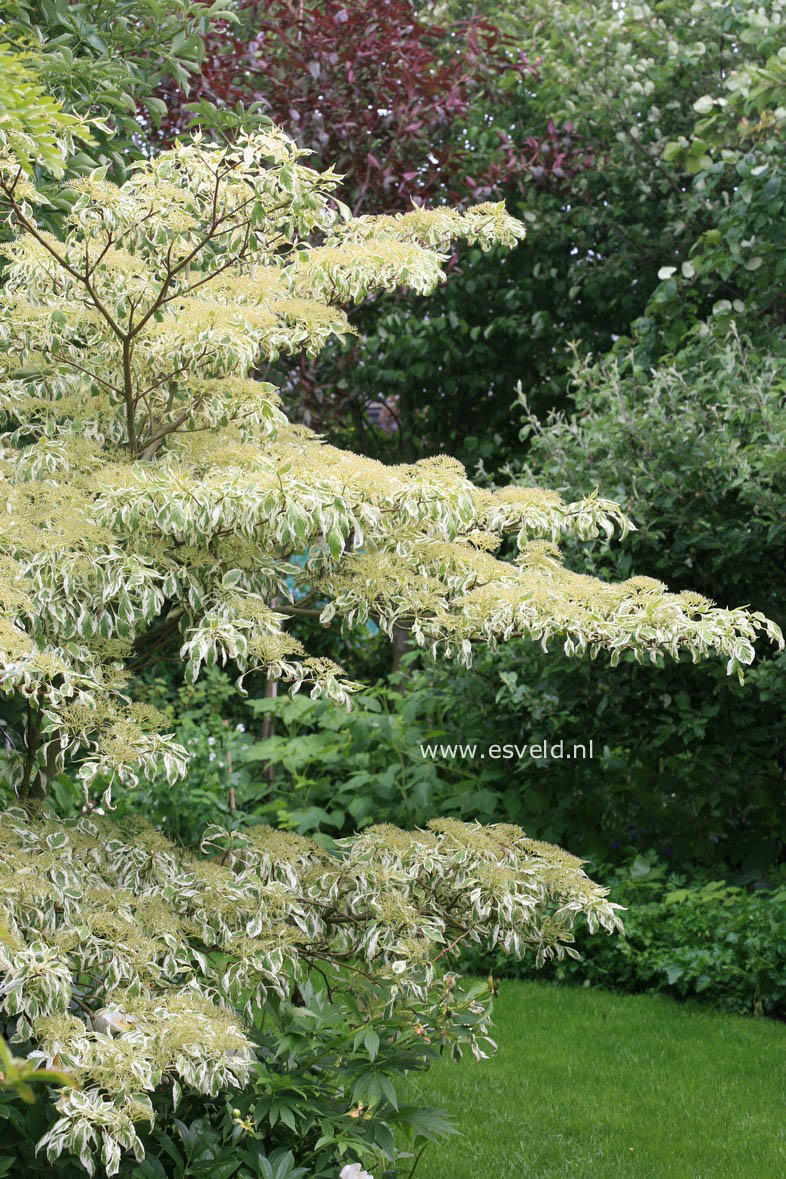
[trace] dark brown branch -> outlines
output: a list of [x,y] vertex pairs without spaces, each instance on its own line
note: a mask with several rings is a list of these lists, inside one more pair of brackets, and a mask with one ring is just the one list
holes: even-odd
[[319,617],[322,612],[320,609],[315,609],[286,605],[276,605],[274,608],[276,612],[293,616]]
[[131,361],[131,340],[129,336],[124,336],[123,341],[122,356],[124,385],[123,394],[126,405],[126,421],[129,447],[132,457],[136,457],[137,445],[133,380]]
[[93,380],[122,397],[124,390],[101,377],[96,373],[80,365],[76,362],[58,353],[52,353],[53,358],[59,363],[65,364],[79,371]]
[[177,431],[182,424],[188,419],[191,409],[185,410],[172,422],[146,443],[140,457],[145,460],[153,457],[164,438]]

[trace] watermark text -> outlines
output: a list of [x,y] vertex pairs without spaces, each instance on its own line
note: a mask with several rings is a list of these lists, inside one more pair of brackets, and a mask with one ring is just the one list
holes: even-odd
[[594,750],[593,739],[585,742],[547,741],[520,744],[512,743],[482,745],[477,743],[437,744],[420,744],[421,757],[425,760],[468,760],[473,761],[481,759],[500,760],[523,760],[527,758],[535,760],[561,759],[570,760],[585,760],[594,758]]

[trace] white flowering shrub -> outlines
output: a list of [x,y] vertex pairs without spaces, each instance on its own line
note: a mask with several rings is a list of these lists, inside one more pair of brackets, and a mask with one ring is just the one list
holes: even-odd
[[[473,644],[524,635],[545,646],[557,637],[568,653],[657,655],[721,655],[732,672],[751,662],[759,631],[781,641],[776,628],[755,611],[719,608],[698,594],[670,594],[659,581],[635,577],[613,586],[564,567],[556,543],[566,532],[587,539],[628,529],[619,507],[592,494],[572,504],[539,488],[480,489],[445,455],[395,468],[325,445],[312,431],[286,421],[276,389],[254,375],[283,353],[317,354],[330,339],[353,331],[342,305],[402,286],[426,294],[439,283],[452,241],[513,247],[525,232],[500,203],[353,219],[336,195],[337,175],[313,171],[288,136],[274,130],[239,137],[231,148],[191,140],[135,165],[121,188],[107,181],[104,168],[62,184],[66,228],[60,241],[37,222],[48,201],[0,138],[0,197],[13,238],[2,247],[6,265],[0,312],[0,688],[19,708],[7,770],[23,801],[43,795],[68,758],[85,784],[136,785],[141,779],[174,781],[185,773],[186,755],[149,706],[128,703],[127,679],[146,654],[178,654],[193,680],[204,666],[230,661],[244,675],[254,670],[346,705],[355,687],[333,662],[309,655],[296,635],[298,615],[310,602],[326,625],[357,626],[372,617],[387,633],[404,626],[430,651],[470,663]],[[494,555],[508,540],[511,559]]]
[[[291,1153],[292,1166],[307,1164],[307,1174],[335,1175],[342,1157],[385,1167],[396,1158],[392,1128],[409,1125],[415,1136],[427,1137],[438,1130],[421,1111],[398,1108],[393,1078],[405,1069],[423,1067],[436,1049],[484,1056],[491,1046],[488,998],[482,986],[466,989],[448,967],[463,945],[502,946],[510,955],[535,954],[537,961],[573,953],[571,929],[580,914],[592,930],[619,928],[618,907],[585,875],[578,859],[507,826],[482,828],[444,819],[414,833],[381,826],[340,842],[334,854],[297,835],[259,826],[231,834],[216,827],[206,832],[201,859],[179,850],[150,828],[120,829],[107,819],[30,818],[22,809],[4,812],[0,829],[0,1013],[10,1042],[30,1066],[62,1070],[77,1082],[47,1104],[36,1145],[22,1138],[31,1175],[78,1164],[90,1174],[114,1175],[145,1158],[150,1143],[160,1159],[162,1138],[181,1111],[211,1111],[216,1149],[232,1147],[263,1158],[274,1148]],[[10,1135],[19,1128],[12,1104],[0,1101]]]
[[720,655],[732,673],[752,662],[759,633],[783,641],[766,617],[635,577],[615,586],[565,568],[556,543],[567,533],[585,540],[630,528],[618,506],[591,494],[573,504],[539,488],[479,489],[448,456],[392,468],[328,446],[311,431],[286,421],[276,389],[257,374],[284,353],[313,354],[353,330],[342,305],[403,286],[426,295],[440,282],[453,240],[512,248],[525,233],[500,203],[354,219],[337,197],[338,176],[310,169],[292,139],[272,128],[219,148],[195,138],[135,165],[120,188],[100,169],[61,185],[64,232],[57,238],[38,220],[49,202],[0,134],[0,201],[7,213],[0,326],[0,684],[12,719],[3,760],[22,809],[6,812],[0,830],[0,1029],[23,1060],[67,1071],[80,1085],[20,1112],[13,1089],[0,1093],[5,1167],[70,1179],[85,1172],[148,1179],[258,1179],[373,1174],[396,1158],[393,1128],[420,1140],[438,1133],[436,1116],[399,1106],[392,1079],[441,1050],[486,1052],[490,1019],[480,993],[443,971],[460,946],[476,941],[537,958],[568,952],[574,919],[613,931],[616,911],[574,858],[507,827],[481,829],[443,821],[424,833],[371,828],[329,854],[315,844],[259,827],[242,835],[208,831],[202,859],[190,858],[150,830],[29,817],[67,764],[90,790],[179,779],[188,756],[151,705],[130,699],[132,676],[146,658],[178,657],[193,681],[205,666],[230,663],[244,676],[255,671],[347,706],[356,687],[332,661],[310,655],[295,632],[303,610],[316,609],[325,625],[404,627],[429,651],[470,664],[473,646],[522,635],[545,646],[558,639],[570,654]]

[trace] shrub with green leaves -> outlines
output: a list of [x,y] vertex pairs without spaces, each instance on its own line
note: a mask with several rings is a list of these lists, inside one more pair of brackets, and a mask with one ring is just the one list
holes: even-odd
[[94,142],[86,120],[66,111],[42,86],[36,57],[29,53],[16,52],[0,39],[0,144],[9,146],[26,171],[30,171],[39,163],[56,176],[62,175],[66,158],[79,141],[86,144]]
[[[227,673],[212,669],[197,685],[183,685],[175,694],[162,676],[153,687],[157,704],[171,712],[177,738],[190,753],[186,778],[170,787],[160,782],[145,783],[115,799],[118,815],[143,814],[172,838],[193,845],[210,819],[228,824],[253,820],[329,840],[381,821],[407,827],[423,825],[434,815],[463,817],[446,802],[456,791],[454,777],[421,757],[419,743],[435,736],[426,713],[425,689],[400,693],[383,685],[356,694],[350,713],[335,708],[330,702],[305,696],[249,697],[226,707],[234,691]],[[63,779],[63,813],[81,805],[79,787],[68,778],[67,796]],[[480,807],[469,807],[462,812],[483,820]]]
[[206,832],[201,859],[178,850],[150,827],[83,817],[69,822],[52,817],[31,821],[23,810],[4,811],[0,833],[0,1011],[10,1038],[28,1061],[65,1070],[80,1083],[37,1111],[41,1134],[35,1154],[22,1111],[0,1098],[10,1144],[34,1174],[69,1173],[71,1155],[90,1173],[117,1174],[126,1153],[141,1161],[149,1144],[161,1161],[179,1120],[206,1115],[215,1144],[238,1150],[238,1177],[262,1175],[255,1160],[276,1147],[289,1149],[310,1174],[333,1176],[342,1157],[384,1167],[396,1159],[392,1128],[399,1124],[423,1140],[440,1128],[425,1112],[399,1108],[393,1079],[407,1069],[424,1067],[437,1049],[484,1055],[489,1047],[489,1009],[481,987],[465,988],[447,968],[468,941],[500,946],[509,954],[533,953],[538,963],[565,952],[575,918],[583,913],[592,929],[618,929],[616,907],[567,852],[529,840],[514,827],[478,828],[444,820],[414,834],[383,826],[341,843],[334,855],[296,835],[261,826],[230,834],[217,827]]
[[[547,976],[559,981],[600,986],[629,993],[651,992],[704,1002],[729,1011],[783,1018],[786,1012],[786,889],[782,883],[753,890],[721,880],[688,878],[651,853],[637,858],[624,868],[604,872],[616,899],[624,906],[625,934],[603,944],[577,931],[576,945],[582,958],[567,957],[547,969]],[[471,954],[463,965],[511,976],[532,976],[532,972],[525,963],[508,962],[501,956]]]
[[[165,104],[153,94],[163,77],[173,77],[187,93],[192,76],[198,72],[205,53],[204,38],[220,20],[225,27],[235,21],[230,0],[74,0],[4,0],[2,36],[11,51],[22,53],[41,91],[46,92],[47,109],[56,95],[69,123],[80,123],[76,116],[89,116],[92,133],[67,160],[69,172],[83,172],[107,163],[117,177],[124,175],[130,161],[147,152],[151,120],[159,121],[166,112]],[[6,103],[25,114],[25,90],[12,89],[8,60],[3,58],[3,72],[8,91],[0,82],[0,111]],[[43,107],[29,110],[28,135],[40,135],[48,111]],[[68,208],[67,194],[53,186],[48,193],[60,208]],[[43,152],[34,158],[51,170],[52,157],[42,141]],[[60,152],[55,171],[62,172],[65,160]]]
[[[639,527],[616,553],[602,543],[591,557],[610,576],[622,576],[634,566],[678,586],[693,585],[720,602],[736,600],[744,584],[752,606],[783,622],[786,471],[786,362],[779,353],[742,337],[698,324],[680,351],[653,369],[637,348],[575,365],[573,412],[543,421],[528,417],[524,431],[531,445],[520,479],[544,478],[564,492],[593,479],[603,493],[619,499]],[[539,682],[595,741],[609,750],[604,776],[610,787],[606,796],[617,815],[617,830],[605,823],[611,841],[675,849],[680,857],[762,869],[782,854],[784,829],[783,768],[784,663],[780,654],[765,655],[743,693],[706,665],[687,668],[663,666],[646,678],[630,666],[616,682],[601,669],[582,669],[573,677],[564,665],[518,667],[503,651],[498,697],[505,715],[517,704],[532,708],[534,685]],[[597,797],[587,764],[581,785],[586,797]],[[581,569],[587,557],[574,547],[571,557]],[[625,831],[624,814],[638,835]]]

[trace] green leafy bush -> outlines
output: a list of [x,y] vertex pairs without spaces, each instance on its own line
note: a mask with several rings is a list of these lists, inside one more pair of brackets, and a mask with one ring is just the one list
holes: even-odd
[[[170,786],[164,781],[143,782],[132,791],[120,790],[115,799],[115,819],[142,814],[169,838],[196,847],[206,826],[215,821],[230,826],[252,820],[328,840],[357,831],[379,821],[404,826],[422,825],[436,815],[484,814],[478,796],[451,803],[458,790],[452,777],[422,759],[419,744],[441,734],[425,714],[425,698],[417,691],[403,693],[381,684],[356,695],[349,714],[322,700],[298,695],[239,699],[230,674],[212,667],[198,683],[176,685],[162,674],[136,688],[165,715],[189,757],[186,777]],[[79,785],[66,773],[53,782],[53,800],[64,817],[79,814],[84,800]],[[98,778],[92,796],[96,806],[105,782]]]
[[[62,175],[64,165],[71,172],[84,172],[95,166],[108,164],[119,177],[124,175],[130,162],[149,151],[151,123],[159,123],[167,108],[153,93],[163,77],[172,76],[187,90],[205,55],[205,37],[220,20],[225,26],[235,20],[228,0],[211,0],[210,4],[189,0],[10,0],[3,4],[3,39],[10,47],[23,49],[43,90],[58,97],[65,111],[90,116],[92,134],[67,161],[61,152],[54,156],[40,136],[48,116],[46,110],[30,109],[28,133],[36,136],[41,150],[36,162]],[[20,106],[24,114],[24,96],[18,91],[1,95],[6,125],[9,106],[12,117]],[[68,208],[67,195],[61,187],[51,194],[58,209]],[[3,74],[9,67],[4,59]]]
[[[581,960],[567,957],[547,970],[557,981],[596,985],[627,992],[659,992],[683,999],[694,998],[730,1011],[786,1017],[786,888],[782,885],[752,891],[720,880],[696,881],[674,872],[653,855],[639,856],[623,871],[609,873],[614,897],[626,906],[624,935],[604,944],[576,935]],[[527,965],[506,963],[498,956],[471,959],[477,970],[481,965],[501,974],[530,975]]]
[[[408,673],[397,686],[381,683],[354,696],[351,712],[338,711],[331,703],[302,696],[252,697],[238,703],[228,674],[213,667],[198,684],[177,686],[162,676],[147,687],[148,697],[170,719],[178,740],[189,753],[187,777],[169,787],[165,782],[143,782],[132,791],[121,791],[115,799],[117,819],[141,813],[170,838],[194,846],[208,822],[219,820],[230,825],[252,819],[328,841],[380,821],[402,826],[420,826],[436,815],[484,821],[513,821],[526,815],[531,830],[559,829],[560,801],[535,813],[527,812],[525,797],[510,789],[510,763],[433,759],[423,755],[423,748],[451,740],[452,695],[436,693],[432,673]],[[489,703],[483,689],[488,660],[480,654],[477,674],[460,677],[470,690],[476,684],[475,698],[466,700],[466,713],[481,735],[488,727],[481,710]],[[53,785],[61,814],[76,814],[82,805],[80,789],[63,774]],[[96,798],[104,785],[97,781]]]
[[381,1171],[396,1162],[395,1130],[417,1146],[445,1131],[445,1121],[432,1111],[399,1105],[394,1081],[444,1051],[485,1055],[490,1048],[488,988],[464,984],[447,968],[465,942],[500,946],[513,955],[532,952],[537,963],[570,952],[570,927],[582,912],[592,928],[618,929],[616,908],[567,852],[528,840],[513,827],[480,828],[443,820],[416,834],[381,826],[340,844],[332,854],[302,837],[260,825],[240,834],[215,827],[206,832],[201,858],[178,850],[151,828],[125,820],[122,827],[100,818],[30,820],[22,809],[10,809],[0,823],[0,1029],[22,1061],[67,1072],[80,1085],[20,1108],[14,1092],[0,1092],[0,1166],[23,1165],[25,1175],[120,1174],[138,1179],[197,1177],[323,1176],[335,1179],[340,1165],[358,1160]]

